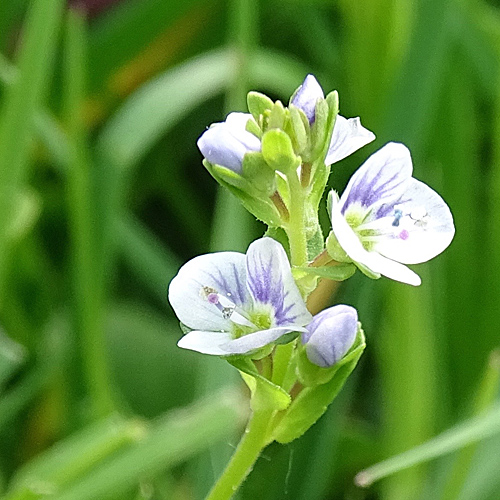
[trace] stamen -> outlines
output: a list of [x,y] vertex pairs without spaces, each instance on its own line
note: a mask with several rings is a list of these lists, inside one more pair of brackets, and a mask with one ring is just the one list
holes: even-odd
[[398,209],[395,209],[394,214],[394,219],[392,223],[392,226],[397,227],[399,226],[400,220],[402,218],[403,214],[402,210]]
[[233,323],[254,328],[257,328],[250,320],[245,311],[235,305],[228,297],[231,297],[231,293],[226,293],[226,296],[222,295],[218,291],[211,287],[203,286],[200,293],[208,302],[216,307],[221,313],[223,318],[227,320],[230,319]]

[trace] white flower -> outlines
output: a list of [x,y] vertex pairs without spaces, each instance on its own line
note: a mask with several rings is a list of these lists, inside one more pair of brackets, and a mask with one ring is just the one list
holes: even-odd
[[[359,117],[347,119],[340,115],[337,116],[328,152],[325,159],[325,164],[330,165],[343,159],[375,139],[375,135],[370,131],[362,126]],[[291,100],[291,104],[301,109],[306,115],[311,125],[315,120],[315,107],[318,99],[324,98],[323,90],[313,75],[307,75],[303,83],[296,91]]]
[[349,350],[355,341],[358,327],[358,317],[356,309],[350,306],[344,305],[338,305],[329,308],[315,315],[311,323],[307,325],[307,332],[302,334],[301,340],[305,347],[307,356],[310,362],[322,367],[329,367],[340,361]]
[[340,200],[335,200],[332,192],[331,214],[332,230],[338,244],[351,260],[363,270],[413,285],[419,285],[421,281],[418,275],[404,265],[426,262],[446,249],[451,242],[455,232],[452,215],[447,205],[439,195],[424,183],[412,178],[412,163],[409,150],[402,144],[388,143],[365,162],[355,173],[350,180]]
[[260,151],[261,147],[261,143],[259,139],[251,133],[246,130],[247,121],[253,117],[247,113],[242,113],[234,112],[229,114],[224,122],[214,123],[206,130],[198,140],[197,145],[204,157],[211,163],[223,166],[241,174],[243,157],[247,152],[254,151]]
[[305,327],[312,318],[293,279],[288,259],[282,245],[270,238],[263,238],[251,243],[246,254],[234,252],[222,252],[199,256],[186,263],[172,281],[169,288],[169,301],[180,321],[191,330],[177,343],[180,347],[208,354],[223,356],[248,353],[274,342],[286,335],[306,331]]

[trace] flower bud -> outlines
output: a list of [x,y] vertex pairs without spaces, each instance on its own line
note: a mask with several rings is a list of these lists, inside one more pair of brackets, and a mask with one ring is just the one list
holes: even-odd
[[305,346],[306,353],[310,362],[318,366],[325,368],[329,367],[340,361],[349,350],[353,344],[355,340],[358,328],[358,317],[356,309],[350,306],[344,305],[337,305],[325,310],[314,316],[313,320],[306,326],[307,332],[302,334],[302,342]]
[[261,147],[260,140],[251,133],[246,130],[247,121],[252,118],[250,114],[244,113],[230,113],[224,122],[214,124],[202,134],[197,143],[198,147],[205,158],[211,163],[225,167],[237,173],[241,173],[243,158],[246,153],[252,151],[260,151]]
[[317,101],[324,98],[323,90],[314,76],[309,74],[305,79],[302,85],[300,86],[292,97],[290,103],[299,108],[306,114],[310,124],[314,123],[315,119],[315,110]]

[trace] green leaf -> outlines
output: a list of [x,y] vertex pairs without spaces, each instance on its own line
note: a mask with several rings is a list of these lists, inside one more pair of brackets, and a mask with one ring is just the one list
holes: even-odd
[[304,275],[312,275],[336,281],[342,281],[351,277],[356,272],[356,265],[341,263],[333,266],[311,267],[293,267],[293,274],[298,280]]
[[355,354],[338,367],[330,381],[322,384],[304,388],[292,403],[279,422],[273,432],[273,438],[280,443],[288,443],[296,439],[306,432],[323,414],[342,388],[348,377],[354,369],[365,347],[364,337],[361,330],[361,342],[355,350]]
[[240,372],[243,379],[250,389],[252,394],[251,407],[253,411],[267,410],[270,409],[279,411],[284,410],[290,405],[291,399],[288,393],[284,391],[281,387],[273,383],[258,373],[253,363],[247,358],[239,357],[237,358],[226,358],[228,362],[237,368]]
[[286,173],[298,166],[298,160],[294,152],[290,138],[284,131],[277,129],[271,129],[264,133],[262,140],[262,153],[266,161],[271,168]]
[[247,103],[249,111],[252,115],[257,123],[260,123],[260,119],[262,115],[264,115],[266,111],[270,111],[274,106],[274,102],[270,98],[265,95],[258,92],[250,91],[247,96]]

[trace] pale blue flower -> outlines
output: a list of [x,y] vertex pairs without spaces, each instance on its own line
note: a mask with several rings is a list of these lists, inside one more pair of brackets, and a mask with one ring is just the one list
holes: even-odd
[[302,342],[305,346],[306,353],[309,360],[318,366],[326,368],[331,366],[340,361],[349,350],[353,344],[355,340],[358,328],[358,317],[356,309],[347,305],[336,305],[315,315],[312,321],[307,326],[307,331],[301,335]]
[[[362,126],[359,117],[347,119],[340,115],[337,116],[328,152],[325,159],[325,164],[330,165],[343,159],[375,139],[375,135],[370,131]],[[291,104],[301,109],[305,114],[312,125],[315,120],[315,109],[318,99],[324,98],[324,92],[314,76],[310,74],[305,79],[303,83],[297,90],[291,100]]]
[[234,252],[222,252],[199,256],[186,263],[172,281],[169,288],[169,300],[178,318],[190,331],[177,343],[180,347],[213,355],[224,356],[249,353],[274,342],[288,334],[306,332],[305,327],[312,319],[292,276],[289,261],[281,244],[267,237],[255,241],[250,245],[246,254]]
[[402,144],[388,143],[368,159],[352,176],[340,200],[331,195],[331,212],[332,230],[340,247],[354,263],[372,273],[382,275],[398,281],[417,286],[421,283],[420,277],[404,265],[426,262],[446,249],[451,242],[455,232],[452,215],[447,205],[439,195],[425,184],[412,177],[412,163],[409,150]]
[[261,143],[259,139],[251,133],[246,130],[247,121],[252,118],[251,114],[234,112],[229,114],[224,122],[214,123],[206,130],[198,140],[197,145],[203,155],[210,163],[220,165],[241,174],[243,158],[246,153],[252,151],[260,151],[261,147]]

